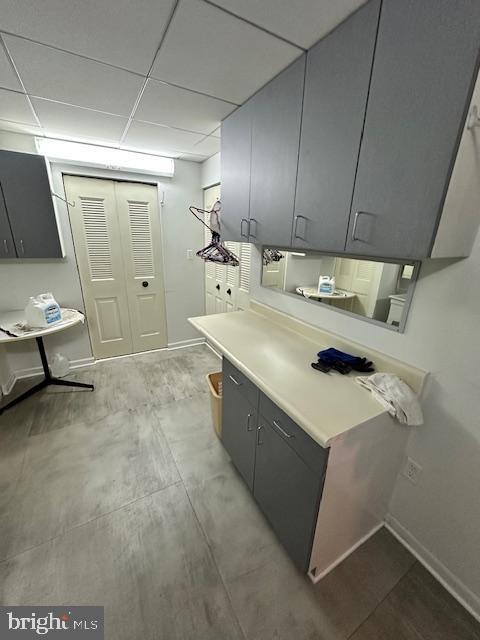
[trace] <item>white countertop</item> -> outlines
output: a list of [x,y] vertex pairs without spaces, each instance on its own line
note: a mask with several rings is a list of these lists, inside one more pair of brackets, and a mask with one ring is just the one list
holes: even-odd
[[311,368],[311,363],[317,360],[318,351],[332,345],[313,340],[254,311],[240,311],[192,318],[190,323],[283,410],[321,446],[328,446],[343,433],[385,412],[382,406],[372,397],[370,393],[355,382],[355,373],[344,377],[336,372],[325,374]]

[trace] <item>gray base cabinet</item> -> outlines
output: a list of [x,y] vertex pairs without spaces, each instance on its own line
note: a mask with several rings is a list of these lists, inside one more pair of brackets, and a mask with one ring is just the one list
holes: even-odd
[[[0,254],[1,258],[62,258],[62,251],[44,156],[7,151],[1,150],[0,155],[0,184],[4,202],[0,204],[0,233],[3,246]],[[11,235],[9,237],[5,224],[5,215],[8,220]],[[5,244],[13,250],[5,252]]]
[[250,489],[260,508],[294,563],[303,572],[307,572],[309,564],[328,457],[328,449],[324,449],[315,442],[249,380],[224,357],[223,372],[223,412],[222,441],[234,464]]
[[233,462],[249,488],[253,491],[257,417],[257,410],[240,390],[235,377],[231,374],[226,373],[224,368],[223,394],[222,441]]

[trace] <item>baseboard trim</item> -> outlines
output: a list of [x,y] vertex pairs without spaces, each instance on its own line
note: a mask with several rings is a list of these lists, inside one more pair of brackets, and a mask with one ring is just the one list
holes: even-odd
[[[13,379],[13,383],[10,388],[9,393],[12,389],[14,384],[18,380],[29,378],[34,376],[41,375],[43,371],[42,367],[38,366],[18,370],[12,375]],[[76,360],[70,361],[70,370],[91,366],[96,363],[94,357],[89,357]]]
[[387,515],[385,526],[398,540],[401,544],[407,548],[416,558],[442,585],[476,620],[480,622],[480,599],[465,585],[440,561],[419,542],[397,519],[390,515]]
[[357,549],[362,545],[371,537],[376,533],[384,526],[383,520],[374,527],[365,535],[340,556],[336,560],[320,573],[312,575],[312,569],[310,570],[308,575],[313,583],[316,584],[349,556]]
[[201,344],[205,344],[205,338],[200,337],[198,338],[194,338],[175,342],[171,343],[168,343],[168,349],[175,349],[184,348]]
[[11,373],[9,378],[8,381],[1,386],[1,392],[3,396],[7,396],[12,390],[14,386],[17,379],[17,378],[14,373]]

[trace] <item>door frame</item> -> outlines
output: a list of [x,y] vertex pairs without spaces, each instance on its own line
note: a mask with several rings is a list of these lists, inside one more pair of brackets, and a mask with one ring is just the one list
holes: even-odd
[[[160,260],[162,267],[162,272],[164,307],[166,311],[165,321],[167,330],[167,349],[169,344],[168,339],[169,330],[168,325],[167,306],[165,282],[165,254],[163,216],[163,208],[165,192],[163,185],[158,176],[84,166],[62,162],[51,161],[47,159],[52,178],[57,174],[61,183],[61,190],[56,187],[59,195],[67,201],[64,185],[64,175],[79,177],[109,180],[119,182],[130,182],[154,186],[157,191],[158,211],[161,234],[160,244],[161,248]],[[67,218],[72,245],[79,285],[82,297],[83,306],[85,310],[85,296],[78,268],[78,262],[70,216],[70,209],[66,203]],[[93,354],[92,340],[88,323],[86,323],[87,334],[93,359],[97,360]],[[114,356],[118,358],[127,356]]]

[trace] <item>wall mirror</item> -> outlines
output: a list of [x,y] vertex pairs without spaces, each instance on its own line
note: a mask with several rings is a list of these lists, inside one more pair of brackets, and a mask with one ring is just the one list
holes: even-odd
[[283,293],[296,296],[314,304],[328,305],[334,310],[356,316],[396,331],[403,331],[419,268],[419,263],[404,263],[382,262],[363,259],[329,255],[308,251],[288,251],[271,247],[263,247],[262,286],[278,290]]

